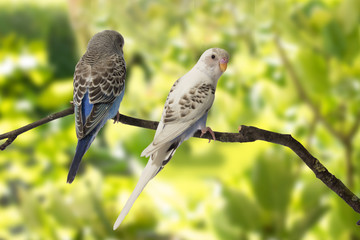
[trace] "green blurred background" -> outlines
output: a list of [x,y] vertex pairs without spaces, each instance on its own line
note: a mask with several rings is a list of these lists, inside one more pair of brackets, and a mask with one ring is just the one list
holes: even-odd
[[[14,1],[0,0],[0,134],[12,130],[69,107],[72,99],[72,78],[74,67],[92,35],[104,29],[118,30],[126,38],[124,51],[128,69],[126,92],[119,112],[142,119],[159,120],[167,94],[174,81],[190,69],[204,50],[211,47],[224,47],[231,55],[228,69],[219,81],[215,101],[208,118],[208,124],[213,130],[235,132],[241,123],[283,133],[290,133],[297,139],[334,174],[359,196],[360,192],[359,176],[360,136],[358,129],[360,118],[360,2],[356,0],[291,0],[203,1],[199,0],[167,1],[163,0],[107,1],[84,0],[54,1]],[[71,185],[66,184],[67,171],[75,151],[76,141],[73,115],[42,126],[23,134],[0,155],[0,239],[246,239],[360,239],[360,230],[356,223],[360,217],[334,193],[324,186],[295,154],[283,147],[261,142],[243,144],[212,142],[208,144],[206,140],[190,139],[181,146],[170,163],[146,188],[118,230],[112,231],[112,225],[132,190],[147,159],[138,156],[152,140],[154,131],[109,122],[99,134],[84,158],[77,177]]]

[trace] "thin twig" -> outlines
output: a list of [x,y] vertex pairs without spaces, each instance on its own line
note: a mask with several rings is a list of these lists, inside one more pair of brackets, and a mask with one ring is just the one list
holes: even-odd
[[17,136],[32,129],[49,122],[59,118],[61,118],[74,113],[74,111],[73,107],[69,107],[68,109],[63,110],[63,111],[52,114],[44,118],[32,123],[15,130],[5,133],[0,135],[0,140],[5,139],[7,139],[7,141],[1,145],[0,146],[0,150],[3,150],[8,146],[15,140]]
[[356,118],[355,122],[351,128],[348,134],[347,133],[347,138],[350,143],[351,141],[354,137],[358,130],[360,126],[360,110],[356,116]]
[[[288,147],[295,152],[314,173],[317,178],[321,180],[324,184],[342,198],[355,212],[360,213],[360,199],[352,192],[337,178],[332,174],[321,164],[319,160],[314,157],[308,152],[306,148],[290,135],[277,133],[250,126],[246,126],[242,125],[240,128],[239,133],[214,132],[217,141],[224,142],[240,142],[238,143],[252,142],[258,140],[270,142]],[[52,114],[40,120],[10,132],[0,135],[0,139],[8,139],[4,144],[0,146],[2,150],[12,143],[16,138],[19,135],[34,128],[56,119],[73,114],[73,106],[63,111]],[[157,129],[158,122],[135,118],[120,114],[119,121],[124,124],[150,129]],[[211,133],[206,133],[201,138],[212,139]],[[201,130],[194,134],[194,137],[200,138]]]
[[276,46],[279,53],[280,57],[294,84],[298,93],[300,98],[304,100],[309,106],[315,115],[324,125],[329,131],[330,133],[340,140],[343,141],[345,140],[345,136],[334,128],[332,126],[327,120],[321,113],[318,106],[313,102],[306,92],[304,88],[301,83],[300,79],[295,70],[293,66],[287,56],[281,44],[278,36],[276,36],[275,39],[275,46]]

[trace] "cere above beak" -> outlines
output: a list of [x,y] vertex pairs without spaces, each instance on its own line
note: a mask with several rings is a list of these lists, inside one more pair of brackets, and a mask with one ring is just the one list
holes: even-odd
[[220,65],[219,63],[220,67],[220,69],[222,72],[226,72],[225,71],[227,68],[228,58],[222,58],[220,61]]

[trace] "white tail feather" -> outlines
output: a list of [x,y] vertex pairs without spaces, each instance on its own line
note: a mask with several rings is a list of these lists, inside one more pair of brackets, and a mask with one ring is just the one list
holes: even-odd
[[151,179],[155,176],[159,169],[161,165],[160,166],[154,163],[151,158],[150,158],[142,173],[138,182],[134,190],[129,198],[126,203],[124,207],[113,226],[113,230],[117,229],[128,213],[135,201],[143,190],[144,188]]

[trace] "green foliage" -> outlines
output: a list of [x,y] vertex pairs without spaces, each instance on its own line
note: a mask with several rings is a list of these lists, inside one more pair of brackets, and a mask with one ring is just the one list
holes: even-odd
[[60,78],[67,77],[72,75],[76,64],[78,59],[77,58],[78,54],[77,53],[75,39],[69,22],[68,17],[66,12],[55,12],[50,21],[48,28],[46,40],[47,42],[47,47],[48,59],[54,68],[54,78]]
[[255,196],[261,205],[268,211],[275,211],[283,214],[288,206],[290,195],[294,184],[295,178],[294,173],[291,168],[291,162],[287,161],[290,157],[289,155],[285,156],[277,149],[277,153],[268,153],[263,155],[258,158],[254,166],[252,174],[252,179]]
[[[38,2],[24,4],[0,3],[0,133],[14,129],[68,107],[72,97],[72,75],[77,60],[92,35],[103,29],[113,29],[122,33],[125,39],[124,49],[127,68],[126,94],[120,108],[121,113],[146,119],[159,120],[168,91],[175,80],[191,68],[205,48],[220,47],[227,49],[231,56],[227,70],[218,83],[215,102],[209,114],[208,123],[214,130],[234,132],[241,123],[285,133],[290,133],[307,147],[331,172],[344,181],[351,179],[353,192],[359,192],[359,171],[347,172],[348,160],[357,170],[360,145],[358,129],[350,140],[344,141],[358,121],[360,98],[360,53],[359,38],[360,2],[356,0],[323,0],[225,1],[103,1],[92,0],[49,3]],[[18,137],[0,156],[0,239],[294,239],[359,239],[358,215],[317,179],[295,154],[284,148],[266,143],[228,144],[191,139],[180,147],[172,160],[145,189],[118,231],[112,231],[112,225],[132,190],[147,159],[138,157],[153,137],[154,131],[109,122],[100,133],[84,158],[78,176],[71,185],[65,183],[69,165],[75,151],[76,141],[73,115],[42,126]],[[301,93],[280,56],[273,37],[278,36],[290,63],[298,77],[306,98]]]
[[225,214],[229,219],[231,223],[235,226],[241,226],[244,230],[249,231],[253,230],[258,228],[260,224],[260,210],[256,204],[252,201],[244,194],[224,188],[224,196],[227,201],[225,210]]
[[[225,185],[223,185],[223,193],[226,203],[224,209],[220,209],[222,218],[217,217],[214,221],[219,236],[223,236],[224,232],[233,233],[231,237],[227,236],[220,239],[248,239],[253,234],[259,234],[261,239],[267,239],[271,238],[280,239],[302,239],[309,229],[315,225],[323,216],[327,212],[329,208],[319,201],[325,192],[320,190],[318,186],[311,187],[311,183],[306,184],[298,193],[294,193],[294,184],[296,180],[296,173],[294,163],[288,161],[291,155],[280,153],[278,147],[259,155],[251,174],[253,199],[249,199],[248,195],[238,190],[230,189]],[[300,195],[301,203],[298,209],[289,209],[294,203],[299,201],[297,195]],[[292,215],[306,212],[300,217],[293,219]],[[240,229],[240,231],[229,231],[229,229]],[[226,227],[222,224],[226,222]]]

